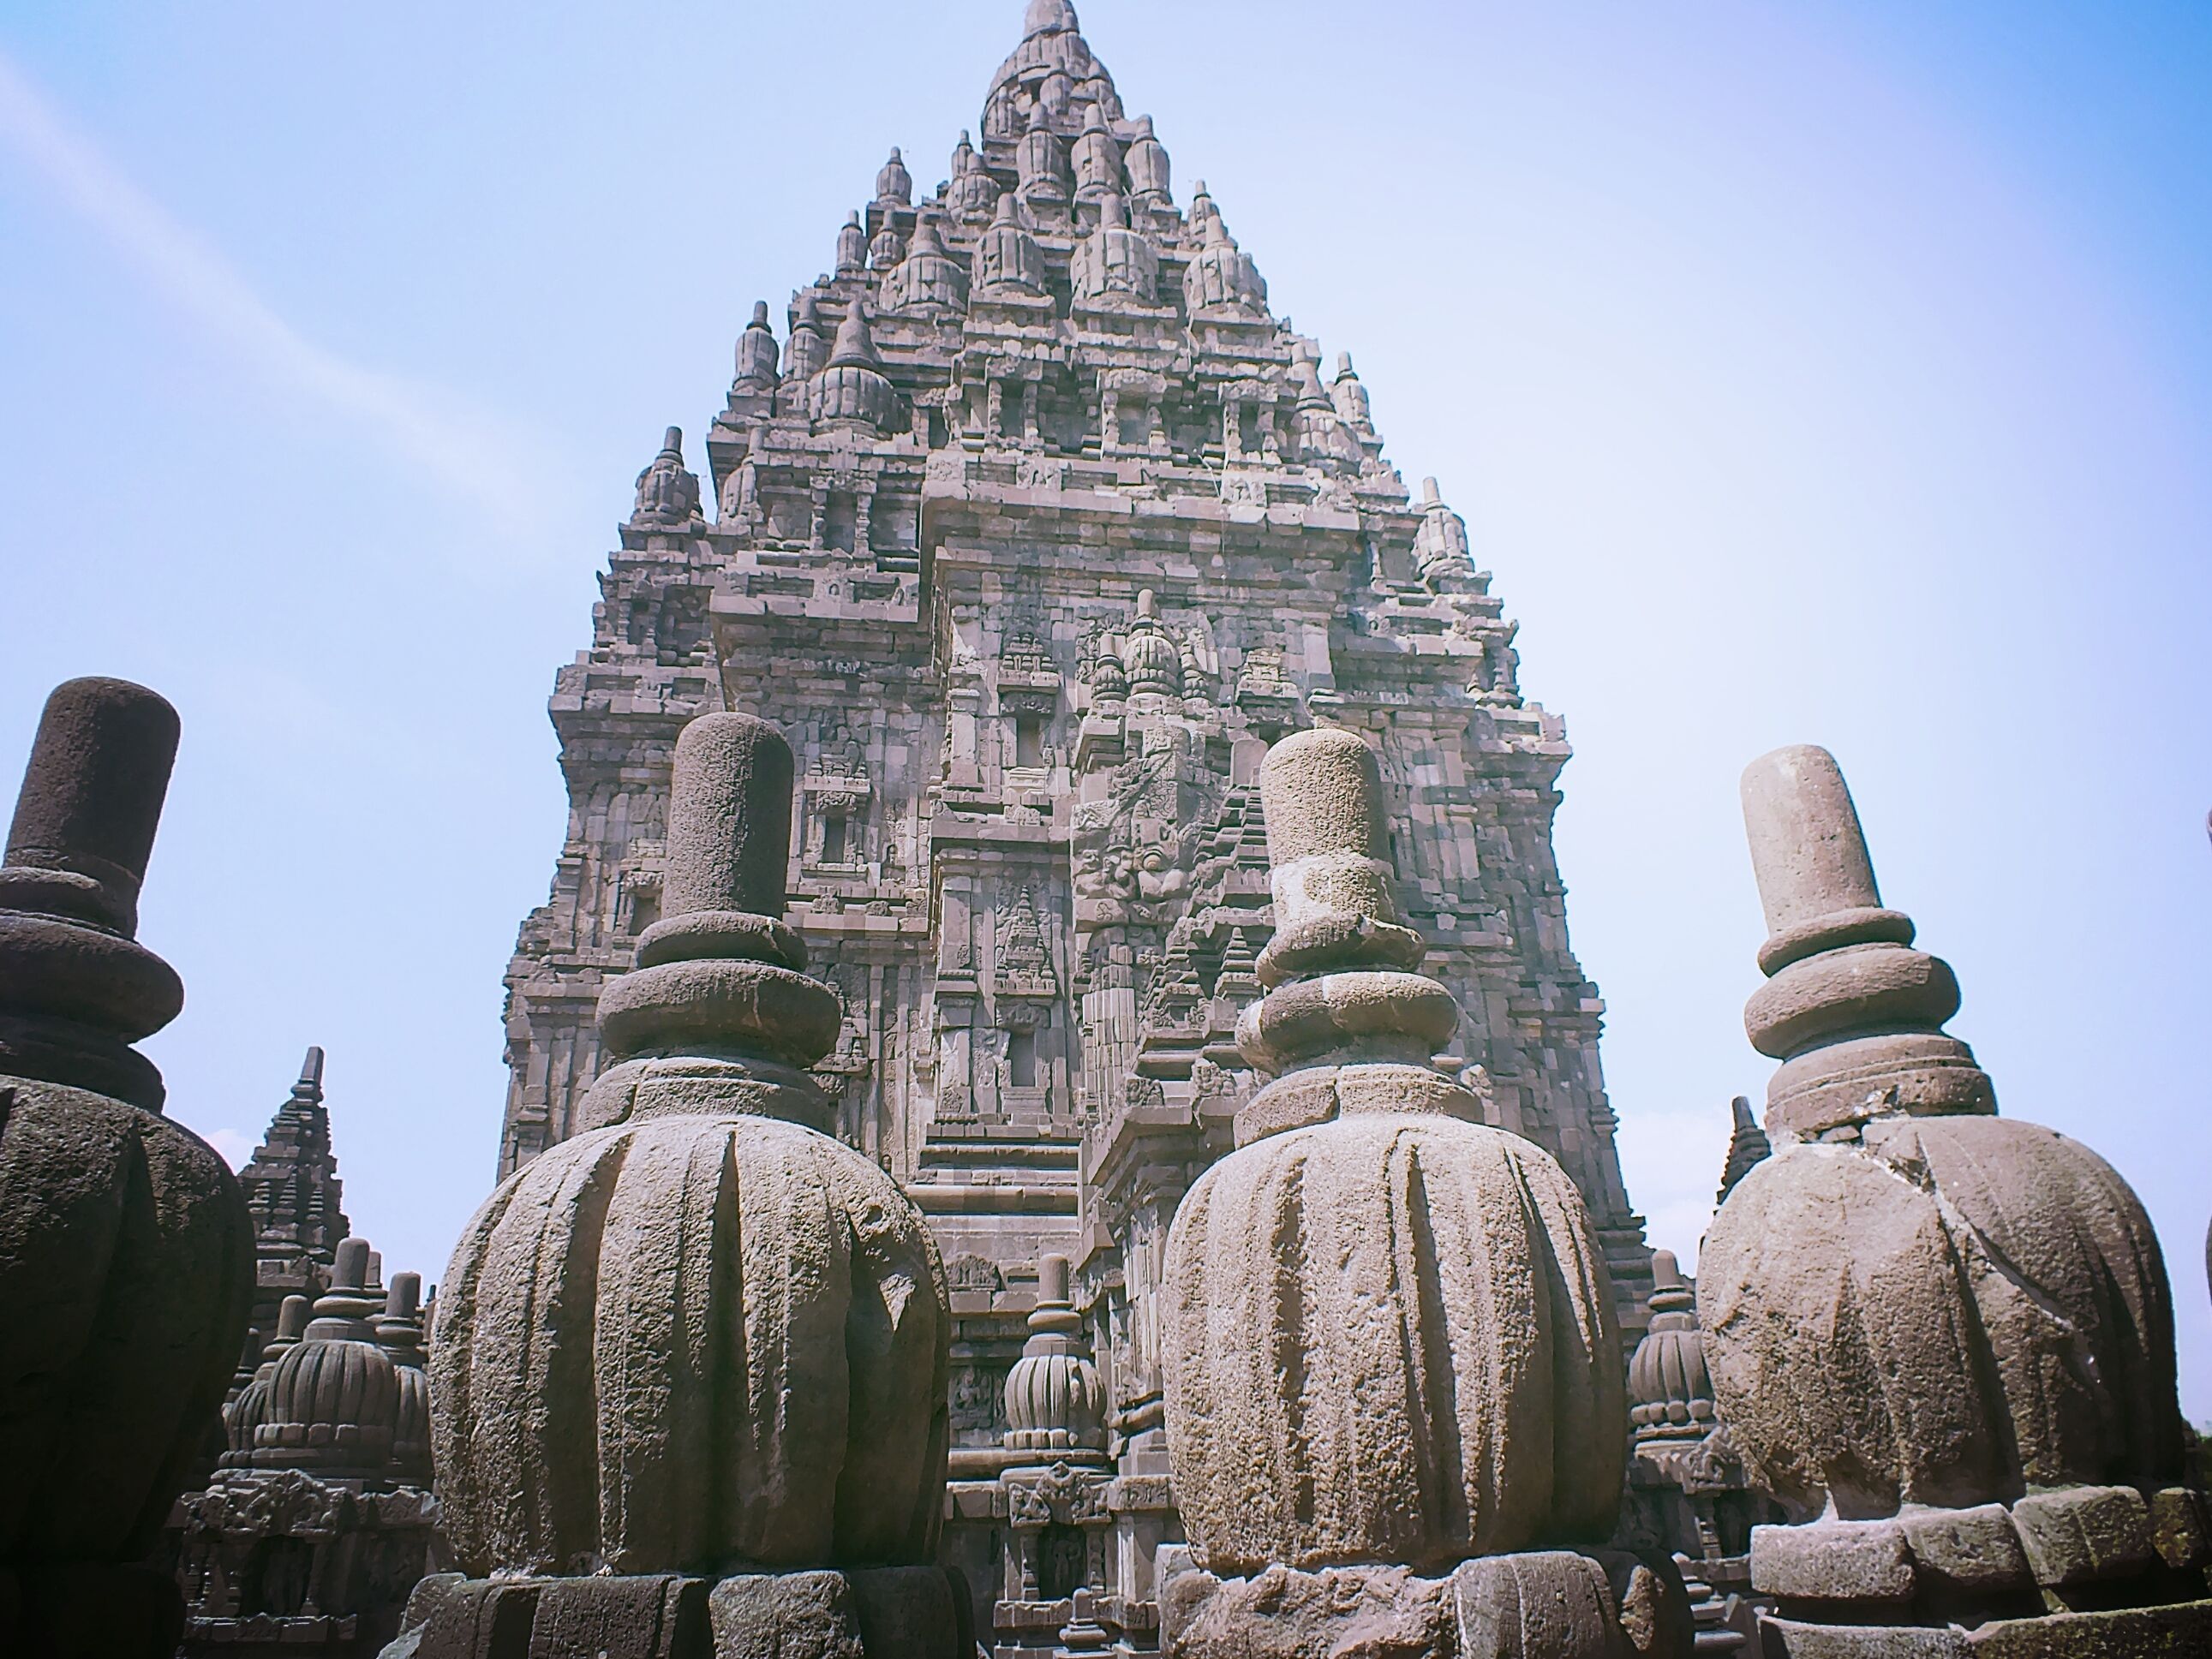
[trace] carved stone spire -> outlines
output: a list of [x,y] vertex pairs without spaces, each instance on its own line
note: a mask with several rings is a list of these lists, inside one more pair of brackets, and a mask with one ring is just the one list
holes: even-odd
[[323,1088],[324,1052],[319,1046],[307,1048],[298,1079],[240,1177],[256,1226],[257,1286],[253,1318],[256,1329],[271,1330],[280,1304],[290,1293],[319,1291],[335,1259],[336,1246],[350,1231],[342,1205],[342,1190]]
[[819,424],[846,423],[880,430],[888,427],[896,417],[898,396],[884,374],[862,304],[855,300],[839,326],[827,365],[809,386],[810,417]]
[[817,295],[811,288],[797,295],[792,319],[787,371],[791,378],[805,381],[820,371],[826,362],[829,347],[822,330]]
[[836,247],[836,274],[841,277],[858,276],[866,271],[868,248],[868,240],[858,210],[854,210],[839,233]]
[[1435,477],[1424,478],[1419,507],[1423,520],[1415,538],[1413,551],[1416,564],[1425,579],[1435,585],[1446,577],[1471,573],[1474,568],[1470,544],[1464,520],[1441,499]]
[[1674,1254],[1663,1250],[1654,1252],[1650,1323],[1632,1358],[1629,1375],[1634,1441],[1639,1447],[1657,1441],[1702,1439],[1717,1427],[1717,1414],[1694,1310],[1694,1297],[1681,1275]]
[[1139,212],[1164,210],[1172,206],[1171,166],[1168,151],[1155,136],[1153,120],[1149,115],[1138,118],[1135,135],[1123,159],[1130,199]]
[[391,1478],[398,1483],[428,1489],[432,1477],[429,1412],[429,1387],[420,1315],[422,1281],[418,1273],[395,1273],[387,1291],[383,1312],[370,1320],[377,1341],[394,1365],[398,1401],[394,1423]]
[[1030,112],[1026,129],[1016,148],[1017,191],[1024,204],[1034,209],[1054,209],[1066,205],[1068,197],[1065,156],[1060,140],[1054,135],[1047,111],[1040,105]]
[[1012,293],[1030,297],[1043,294],[1046,271],[1043,252],[1024,222],[1015,195],[1010,192],[1000,195],[994,221],[978,240],[975,254],[975,292],[980,296],[1001,296]]
[[1096,104],[1089,106],[1085,124],[1073,149],[1072,156],[1075,181],[1075,200],[1090,202],[1122,195],[1123,189],[1122,158],[1120,147],[1108,131],[1103,113]]
[[1353,366],[1350,352],[1339,352],[1334,378],[1330,387],[1330,398],[1340,416],[1364,440],[1373,440],[1376,435],[1369,396]]

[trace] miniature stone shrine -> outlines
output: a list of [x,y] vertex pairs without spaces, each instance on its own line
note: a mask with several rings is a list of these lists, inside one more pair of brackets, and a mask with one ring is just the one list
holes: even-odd
[[418,1275],[401,1273],[385,1291],[370,1284],[372,1254],[366,1240],[345,1238],[333,1250],[330,1284],[311,1308],[303,1296],[286,1298],[266,1359],[228,1411],[231,1449],[207,1488],[181,1498],[171,1523],[172,1549],[188,1605],[181,1656],[317,1656],[317,1659],[369,1659],[394,1638],[413,1585],[447,1564],[424,1439],[427,1386],[421,1372]]
[[792,750],[764,721],[723,713],[691,720],[675,743],[662,916],[639,937],[634,971],[609,981],[599,1000],[600,1037],[617,1062],[595,1083],[588,1110],[605,1126],[553,1149],[503,1182],[465,1230],[439,1296],[431,1355],[433,1443],[449,1538],[467,1576],[426,1579],[410,1607],[404,1650],[428,1659],[494,1659],[519,1641],[535,1659],[797,1654],[967,1656],[974,1650],[967,1586],[932,1562],[944,1514],[950,1316],[944,1273],[923,1218],[873,1163],[824,1133],[836,1112],[807,1070],[830,1051],[840,1028],[836,994],[804,973],[807,949],[782,916],[794,781]]
[[1557,1162],[1528,1139],[1484,1124],[1480,1098],[1431,1062],[1460,1018],[1449,990],[1418,972],[1426,945],[1398,908],[1377,757],[1356,732],[1320,728],[1273,746],[1259,771],[1272,866],[1276,927],[1255,968],[1267,993],[1238,1023],[1244,1058],[1269,1080],[1236,1114],[1237,1151],[1201,1175],[1176,1213],[1164,1259],[1161,1337],[1175,1494],[1190,1541],[1185,1571],[1163,1565],[1164,1650],[1195,1659],[1262,1652],[1319,1659],[1351,1650],[1568,1659],[1687,1654],[1690,1621],[1672,1565],[1583,1551],[1609,1538],[1620,1502],[1626,1424],[1613,1294],[1588,1209]]
[[[955,1280],[951,1467],[957,1481],[994,1481],[1002,1465],[1004,1388],[1044,1255],[1061,1255],[1108,1401],[1109,1452],[1131,1540],[1175,1530],[1161,1442],[1158,1282],[1169,1218],[1257,1085],[1233,1030],[1273,927],[1255,776],[1267,743],[1317,721],[1361,729],[1379,751],[1407,911],[1433,945],[1427,967],[1472,1014],[1449,1052],[1488,1122],[1536,1140],[1569,1172],[1592,1216],[1624,1329],[1640,1331],[1650,1254],[1621,1178],[1597,1049],[1602,1002],[1571,953],[1551,830],[1568,749],[1561,720],[1522,697],[1510,622],[1456,512],[1434,490],[1415,496],[1390,463],[1358,374],[1272,310],[1261,267],[1202,185],[1177,203],[1164,125],[1130,112],[1065,3],[1033,6],[939,191],[856,177],[845,246],[825,219],[825,277],[739,315],[734,375],[691,475],[676,434],[653,459],[604,574],[587,650],[557,672],[550,706],[571,811],[548,902],[525,921],[507,979],[510,1086],[497,1153],[501,1177],[602,1121],[596,1000],[664,911],[672,744],[693,714],[738,708],[775,722],[797,753],[795,832],[785,882],[841,1018],[815,1075],[834,1107],[830,1130],[882,1166],[925,1213]],[[1156,1620],[1150,1547],[1112,1550],[1104,1610],[1139,1637]]]
[[1753,1046],[1783,1063],[1770,1083],[1765,1126],[1776,1151],[1742,1176],[1711,1225],[1702,1252],[1698,1304],[1715,1399],[1753,1480],[1802,1524],[1758,1527],[1751,1535],[1751,1581],[1780,1606],[1764,1623],[1769,1656],[2104,1656],[2212,1652],[2212,1516],[2185,1480],[2169,1284],[2148,1219],[2125,1182],[2081,1145],[2042,1127],[1998,1116],[1992,1085],[1966,1044],[1941,1029],[1960,1005],[1949,966],[1912,947],[1913,922],[1881,903],[1854,805],[1828,752],[1802,745],[1764,756],[1743,776],[1745,817],[1770,935],[1758,958],[1768,979],[1745,1011]]
[[176,712],[153,691],[118,679],[81,678],[56,688],[42,713],[0,869],[0,1304],[8,1310],[0,1339],[0,1651],[106,1659],[165,1659],[174,1651],[184,1612],[174,1582],[148,1560],[173,1500],[209,1440],[246,1330],[254,1236],[242,1191],[217,1153],[162,1115],[165,1091],[157,1068],[131,1046],[176,1018],[184,992],[174,970],[136,940],[137,903],[179,738]]

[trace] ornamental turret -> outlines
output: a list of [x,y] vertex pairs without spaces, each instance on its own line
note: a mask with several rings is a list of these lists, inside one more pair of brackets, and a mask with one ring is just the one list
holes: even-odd
[[386,1293],[384,1311],[370,1320],[377,1341],[394,1365],[398,1399],[391,1463],[392,1479],[403,1484],[428,1489],[432,1477],[429,1410],[429,1385],[421,1315],[421,1275],[411,1271],[394,1274]]
[[398,1376],[391,1359],[378,1343],[367,1316],[382,1307],[384,1298],[367,1287],[370,1249],[364,1239],[349,1238],[339,1244],[331,1289],[314,1304],[314,1315],[298,1343],[281,1357],[270,1381],[264,1419],[257,1427],[248,1460],[256,1469],[298,1468],[325,1479],[380,1481],[388,1478],[399,1407]]
[[902,160],[901,150],[895,146],[890,152],[889,159],[878,174],[875,185],[875,200],[878,205],[885,208],[901,208],[911,205],[913,188],[912,178]]
[[1089,106],[1085,127],[1074,143],[1072,155],[1075,182],[1075,199],[1080,202],[1096,202],[1123,193],[1121,150],[1107,130],[1104,115],[1096,104]]
[[1305,464],[1338,471],[1357,471],[1364,457],[1358,439],[1339,414],[1322,385],[1312,347],[1301,341],[1293,351],[1292,376],[1297,396],[1296,412],[1297,453]]
[[1004,1446],[1046,1463],[1104,1461],[1104,1393],[1098,1372],[1084,1351],[1080,1337],[1082,1321],[1069,1301],[1070,1272],[1066,1257],[1048,1255],[1039,1262],[1039,1299],[1026,1320],[1030,1334],[1020,1356],[1008,1372],[1004,1391]]
[[644,530],[684,530],[702,523],[699,479],[684,466],[682,428],[672,426],[666,428],[663,447],[638,477],[631,526]]
[[1119,665],[1125,672],[1128,696],[1153,695],[1179,698],[1183,690],[1183,661],[1180,647],[1158,621],[1156,596],[1148,589],[1139,592],[1136,615],[1119,653]]
[[905,256],[907,243],[897,229],[896,218],[887,214],[869,245],[868,265],[871,270],[881,273],[895,268]]
[[1629,1375],[1632,1437],[1637,1446],[1672,1440],[1701,1440],[1717,1427],[1717,1413],[1694,1310],[1694,1296],[1683,1279],[1674,1254],[1663,1250],[1654,1252],[1650,1323],[1632,1358]]
[[[1267,313],[1267,289],[1253,260],[1236,244],[1217,210],[1204,213],[1200,250],[1191,259],[1183,277],[1187,308],[1194,319],[1210,315],[1224,315],[1239,319],[1263,318]],[[1194,204],[1194,223],[1199,222],[1199,208]],[[1204,198],[1206,209],[1212,209],[1212,198]]]
[[838,277],[859,276],[866,271],[868,254],[868,240],[858,210],[854,210],[840,230],[837,240],[835,271]]
[[988,220],[994,212],[1000,189],[973,146],[968,133],[963,130],[952,154],[946,198],[947,209],[958,222],[970,223]]
[[1369,395],[1353,366],[1350,352],[1339,353],[1335,375],[1330,388],[1330,398],[1338,413],[1364,441],[1376,439]]
[[1158,257],[1141,232],[1129,228],[1124,200],[1115,194],[1101,200],[1099,226],[1076,247],[1071,264],[1071,284],[1076,301],[1092,304],[1125,302],[1150,306],[1157,301]]
[[881,431],[890,426],[896,416],[897,394],[884,373],[862,305],[857,301],[851,305],[839,327],[828,364],[809,386],[810,416],[817,425],[846,424]]
[[1064,206],[1068,199],[1065,159],[1060,142],[1052,132],[1047,111],[1041,104],[1031,111],[1027,126],[1016,148],[1017,192],[1023,202],[1032,208]]
[[762,301],[755,303],[750,320],[739,337],[736,354],[735,390],[747,394],[773,391],[779,375],[779,354],[777,343],[769,322],[767,301]]
[[822,328],[817,294],[811,288],[799,294],[792,316],[787,366],[787,377],[802,382],[809,380],[825,365],[829,354],[829,341]]
[[1171,169],[1169,154],[1155,135],[1152,118],[1146,116],[1138,118],[1135,135],[1123,160],[1132,206],[1139,213],[1164,209],[1172,204]]
[[1433,582],[1444,574],[1469,573],[1473,568],[1471,545],[1464,520],[1441,499],[1437,478],[1424,478],[1419,509],[1423,516],[1413,543],[1414,561],[1424,579]]
[[226,1467],[250,1466],[257,1430],[267,1419],[269,1385],[284,1353],[299,1343],[313,1315],[313,1302],[303,1294],[284,1297],[277,1313],[274,1333],[261,1349],[259,1363],[251,1380],[223,1412],[228,1449],[220,1462]]
[[884,283],[883,301],[886,310],[906,311],[936,307],[955,311],[965,308],[969,294],[969,275],[958,259],[946,249],[940,237],[934,212],[926,208],[920,217],[909,252]]
[[1043,294],[1047,271],[1042,252],[1024,221],[1021,210],[1013,192],[1000,194],[992,224],[978,240],[974,255],[975,291],[978,297],[1012,293],[1032,297]]

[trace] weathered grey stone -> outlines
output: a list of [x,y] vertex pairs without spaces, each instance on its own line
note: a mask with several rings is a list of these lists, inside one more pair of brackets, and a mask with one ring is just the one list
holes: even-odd
[[2212,1519],[2205,1494],[2184,1487],[2169,1487],[2152,1492],[2148,1497],[2153,1544],[2161,1562],[2176,1570],[2202,1567],[2212,1559]]
[[[1253,1139],[1201,1176],[1176,1213],[1161,1291],[1166,1407],[1177,1500],[1194,1550],[1216,1573],[1377,1562],[1436,1571],[1470,1556],[1605,1536],[1618,1504],[1625,1429],[1622,1374],[1609,1285],[1582,1200],[1556,1164],[1529,1141],[1435,1109],[1441,1079],[1404,1064],[1362,1064],[1363,1048],[1388,1015],[1333,1019],[1334,1036],[1284,1048],[1254,1036],[1247,1055],[1278,1065],[1308,1057],[1331,1073],[1334,1091],[1363,1073],[1377,1082],[1356,1114]],[[1242,1024],[1246,1035],[1269,1030],[1266,1011],[1334,981],[1358,979],[1366,1008],[1425,1008],[1443,988],[1403,971],[1330,972],[1367,959],[1373,924],[1396,913],[1390,870],[1372,854],[1380,840],[1380,782],[1373,752],[1355,735],[1316,731],[1278,744],[1261,772],[1282,939],[1316,915],[1345,922],[1297,960],[1322,978],[1279,986]],[[1254,1114],[1298,1085],[1295,1068],[1255,1098]]]
[[965,1610],[968,1601],[964,1585],[945,1570],[931,1565],[851,1571],[849,1575],[854,1607],[867,1659],[965,1659],[976,1650]]
[[687,722],[675,746],[663,908],[667,918],[734,912],[769,919],[781,918],[786,902],[786,865],[791,837],[793,763],[789,746],[765,723],[751,718],[708,718]]
[[[763,1087],[760,1109],[851,1140],[921,1201],[946,1259],[974,1258],[996,1279],[962,1289],[949,1404],[963,1474],[988,1480],[1005,1455],[1002,1374],[1040,1256],[1065,1252],[1080,1262],[1073,1302],[1128,1422],[1124,1471],[1162,1472],[1159,1248],[1179,1198],[1226,1147],[1261,1078],[1236,1047],[1237,1016],[1261,994],[1258,959],[1278,940],[1256,782],[1266,746],[1306,726],[1354,727],[1379,753],[1386,837],[1403,883],[1401,909],[1354,936],[1376,968],[1425,965],[1467,1013],[1426,1104],[1522,1131],[1561,1163],[1588,1204],[1620,1318],[1638,1319],[1648,1254],[1620,1172],[1597,1056],[1598,995],[1572,957],[1551,841],[1564,728],[1520,695],[1512,624],[1443,496],[1410,499],[1349,363],[1322,386],[1320,349],[1271,312],[1265,277],[1202,185],[1179,212],[1164,126],[1129,113],[1068,6],[1054,0],[992,76],[981,121],[954,150],[942,192],[854,188],[863,205],[826,274],[777,307],[744,307],[733,375],[695,477],[665,445],[604,572],[586,654],[561,668],[550,705],[571,811],[548,903],[525,923],[507,985],[512,1086],[498,1154],[502,1177],[556,1144],[696,1092],[665,1054],[611,1054],[590,1010],[632,940],[643,971],[696,957],[662,953],[665,918],[704,902],[668,889],[672,744],[690,715],[728,708],[770,719],[795,750],[793,848],[774,880],[808,916],[808,941],[841,1003],[815,1105]],[[1166,1504],[1115,1521],[1099,1598],[1147,1640],[1151,1551],[1176,1522]],[[1251,1120],[1322,1121],[1389,1091],[1305,1078]],[[1431,1025],[1382,1032],[1434,1084]],[[973,1556],[985,1603],[1024,1599],[1019,1585]],[[1336,949],[1317,915],[1307,941]]]
[[2212,1651],[2212,1601],[2197,1601],[2172,1606],[2124,1608],[2095,1612],[2057,1613],[2040,1618],[1996,1621],[1977,1627],[1966,1642],[1966,1651],[1975,1659],[2189,1659]]
[[[826,1044],[802,1026],[803,998],[777,993],[684,1027],[703,1052],[663,1054],[671,1075],[634,1074],[626,1121],[568,1142],[506,1182],[472,1219],[445,1279],[432,1357],[434,1437],[450,1534],[471,1572],[667,1574],[737,1563],[799,1571],[725,1582],[710,1606],[718,1652],[842,1651],[822,1631],[856,1607],[869,1654],[951,1655],[958,1624],[944,1572],[933,1567],[850,1587],[828,1566],[927,1562],[933,1552],[944,1505],[949,1313],[943,1268],[921,1216],[873,1163],[811,1127],[761,1114],[813,1087],[784,1061],[819,1060]],[[763,956],[781,954],[771,923],[781,896],[757,872],[781,869],[782,848],[744,824],[704,829],[687,819],[766,806],[791,765],[781,738],[751,716],[723,714],[696,721],[678,744],[679,783],[671,832],[690,876],[674,890],[709,906],[766,902],[759,927],[708,927],[690,943],[701,951],[617,980],[629,1012],[683,1000],[684,975],[704,968],[829,999],[826,989]],[[865,1627],[871,1597],[883,1605],[881,1642]]]
[[2026,1496],[2013,1505],[2012,1518],[2037,1583],[2062,1589],[2096,1579],[2125,1577],[2146,1570],[2154,1560],[2150,1512],[2141,1492],[2130,1487],[2075,1486]]
[[552,1579],[540,1584],[532,1627],[532,1659],[563,1659],[571,1655],[591,1659],[706,1659],[709,1650],[708,1586],[703,1580],[672,1576]]
[[1757,1528],[1751,1537],[1752,1585],[1760,1592],[1790,1600],[1895,1602],[1909,1601],[1914,1593],[1915,1577],[1905,1528],[1895,1521],[1827,1521],[1799,1526]]
[[58,687],[43,714],[0,875],[0,1569],[15,1575],[15,1630],[0,1629],[0,1647],[34,1653],[167,1655],[173,1648],[182,1609],[175,1584],[139,1567],[185,1481],[215,1445],[220,1408],[242,1346],[252,1281],[252,1229],[237,1182],[211,1148],[162,1116],[160,1073],[128,1044],[173,1018],[182,997],[174,973],[129,936],[178,733],[174,712],[151,691],[120,681],[90,680]]
[[1914,1509],[1899,1517],[1913,1559],[1916,1575],[1972,1591],[1991,1592],[2026,1588],[2033,1580],[2009,1512],[2001,1504],[1991,1504],[1961,1509]]
[[1205,1571],[1184,1572],[1166,1581],[1162,1601],[1162,1650],[1173,1659],[1311,1659],[1334,1655],[1375,1656],[1375,1659],[1411,1659],[1449,1650],[1454,1636],[1450,1578],[1418,1576],[1401,1567],[1340,1567],[1309,1572],[1273,1566],[1249,1578],[1222,1579]]
[[853,1584],[845,1574],[825,1570],[778,1575],[742,1575],[723,1579],[714,1585],[708,1601],[716,1659],[867,1659]]
[[1542,1552],[1489,1557],[1463,1563],[1451,1576],[1458,1654],[1464,1659],[1614,1659],[1626,1647],[1604,1570],[1583,1555],[1563,1552]]
[[1767,1614],[1759,1620],[1769,1659],[1968,1659],[1976,1651],[1963,1632],[1945,1626],[1861,1626],[1814,1624]]

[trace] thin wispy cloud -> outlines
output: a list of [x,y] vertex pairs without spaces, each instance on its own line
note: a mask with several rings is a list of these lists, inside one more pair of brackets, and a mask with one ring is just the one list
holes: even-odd
[[0,50],[0,137],[69,208],[101,234],[159,294],[276,382],[313,398],[380,438],[388,449],[446,489],[513,524],[527,516],[542,495],[519,460],[524,447],[485,416],[462,410],[452,394],[349,361],[306,337],[276,312],[215,246],[177,219],[109,161],[93,140],[77,130],[3,50]]

